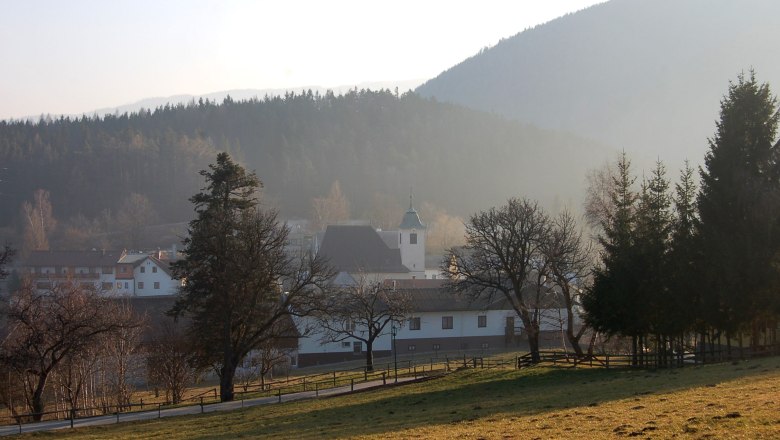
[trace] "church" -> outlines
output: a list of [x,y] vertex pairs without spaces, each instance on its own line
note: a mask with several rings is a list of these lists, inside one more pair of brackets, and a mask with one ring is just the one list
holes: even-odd
[[349,224],[329,225],[323,233],[317,235],[314,245],[316,255],[326,258],[337,272],[336,282],[340,284],[351,284],[358,274],[371,280],[404,279],[425,279],[425,258],[426,226],[413,206],[411,195],[409,208],[405,213],[397,231],[387,231],[377,230],[366,224]]

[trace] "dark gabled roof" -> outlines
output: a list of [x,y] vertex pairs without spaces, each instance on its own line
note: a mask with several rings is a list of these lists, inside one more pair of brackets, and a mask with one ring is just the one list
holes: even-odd
[[318,255],[327,258],[330,264],[338,271],[355,272],[398,273],[406,273],[410,270],[401,264],[400,249],[390,249],[387,245],[371,226],[363,225],[329,225],[326,230]]
[[[447,288],[447,281],[442,279],[406,279],[402,280],[385,280],[384,285],[388,288],[393,288],[409,292],[413,306],[413,311],[418,312],[469,311],[490,310],[513,310],[512,304],[501,292],[495,292],[492,296],[485,292],[477,298],[473,298],[469,294],[453,292]],[[565,307],[559,295],[543,294],[539,306],[544,309],[555,309]],[[524,290],[523,295],[530,307],[536,307],[533,299],[536,295],[535,289],[527,286]]]
[[496,295],[492,298],[482,297],[474,299],[467,296],[453,293],[443,288],[420,288],[410,290],[413,312],[420,312],[470,311],[491,310],[512,310],[511,304],[501,295]]
[[91,251],[31,251],[24,264],[29,267],[75,266],[91,267],[108,266],[114,266],[120,258],[124,255],[123,251],[102,251],[95,250]]
[[425,229],[425,225],[421,221],[417,212],[414,208],[410,207],[408,211],[405,213],[401,223],[399,227],[401,229]]

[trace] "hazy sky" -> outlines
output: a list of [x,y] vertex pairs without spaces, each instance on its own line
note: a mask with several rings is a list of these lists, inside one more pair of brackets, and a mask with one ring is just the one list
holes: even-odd
[[160,0],[76,0],[70,1],[0,0],[0,118],[45,114],[78,113],[135,102],[143,98],[181,94],[202,94],[225,90],[349,85],[375,81],[427,79],[500,40],[533,26],[596,3],[601,0],[370,1],[306,0],[246,1]]

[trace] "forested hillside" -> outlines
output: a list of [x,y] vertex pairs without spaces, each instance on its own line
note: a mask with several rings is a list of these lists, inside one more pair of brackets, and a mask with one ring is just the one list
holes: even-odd
[[642,168],[650,169],[657,156],[671,164],[681,164],[685,157],[697,162],[704,156],[717,114],[718,102],[730,79],[753,68],[770,83],[776,83],[780,77],[780,28],[776,25],[780,12],[780,2],[773,0],[611,0],[517,34],[451,68],[417,89],[421,95],[497,113],[546,128],[561,129],[592,138],[628,152]]
[[333,182],[338,180],[351,205],[353,217],[365,216],[379,193],[403,203],[413,186],[416,199],[461,215],[498,203],[511,195],[525,194],[548,203],[580,205],[585,170],[612,156],[603,147],[570,135],[542,130],[493,115],[425,99],[411,93],[399,96],[389,91],[360,90],[343,95],[302,93],[261,100],[235,101],[227,97],[222,103],[204,101],[129,114],[77,119],[42,120],[37,123],[0,121],[0,204],[0,225],[17,225],[21,203],[32,198],[36,188],[50,191],[54,216],[62,222],[78,216],[92,220],[109,210],[115,214],[132,192],[148,197],[159,223],[189,220],[193,211],[187,199],[203,185],[198,172],[215,159],[217,151],[227,151],[263,179],[266,201],[280,208],[285,217],[309,217],[312,198],[324,196]]

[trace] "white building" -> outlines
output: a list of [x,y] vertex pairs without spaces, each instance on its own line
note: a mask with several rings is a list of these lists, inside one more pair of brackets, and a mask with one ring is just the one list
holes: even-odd
[[180,281],[173,278],[169,261],[158,258],[163,253],[128,253],[124,251],[104,251],[32,251],[22,265],[23,275],[30,276],[38,289],[42,290],[51,289],[57,282],[74,281],[83,286],[93,288],[108,295],[131,296],[168,296],[175,295]]

